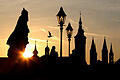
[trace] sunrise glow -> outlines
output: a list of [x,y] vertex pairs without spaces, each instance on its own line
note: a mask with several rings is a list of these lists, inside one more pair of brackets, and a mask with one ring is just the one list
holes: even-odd
[[23,54],[24,59],[25,58],[29,58],[33,56],[33,54],[30,50],[30,46],[28,45],[27,45],[24,53]]

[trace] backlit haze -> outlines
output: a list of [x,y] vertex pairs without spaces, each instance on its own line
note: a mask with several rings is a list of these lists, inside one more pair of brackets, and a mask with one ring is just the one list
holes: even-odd
[[[50,48],[51,50],[52,46],[56,46],[56,52],[57,50],[59,55],[59,34],[60,28],[59,28],[56,16],[61,6],[62,6],[67,16],[65,23],[66,26],[63,27],[63,56],[68,56],[68,40],[67,35],[65,30],[69,22],[70,22],[73,28],[73,34],[71,42],[71,53],[74,48],[74,36],[76,35],[78,28],[78,24],[80,16],[80,9],[82,13],[83,30],[84,28],[85,32],[86,37],[87,35],[86,50],[86,59],[89,64],[89,55],[91,44],[92,36],[95,40],[98,57],[98,59],[101,59],[101,53],[104,37],[105,36],[107,41],[108,53],[110,50],[110,46],[111,42],[113,45],[113,49],[115,56],[115,62],[119,57],[120,59],[120,42],[119,44],[120,38],[120,0],[0,0],[0,56],[3,57],[7,57],[7,51],[9,46],[5,44],[9,36],[13,31],[15,27],[22,10],[22,8],[26,8],[27,11],[28,9],[29,17],[28,25],[30,30],[29,37],[29,44],[27,45],[27,49],[31,52],[33,52],[35,44],[35,39],[37,42],[37,49],[39,53],[38,55],[41,56],[45,54],[45,48],[47,44],[46,42],[48,39]],[[47,39],[48,31],[50,31],[54,37]]]

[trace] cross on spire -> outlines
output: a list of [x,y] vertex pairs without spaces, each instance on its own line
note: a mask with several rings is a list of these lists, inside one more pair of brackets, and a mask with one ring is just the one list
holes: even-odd
[[37,55],[38,53],[36,45],[36,40],[35,43],[35,48],[33,52],[34,56],[33,54],[34,57],[39,57]]
[[48,45],[48,39],[47,41],[47,47]]
[[80,18],[81,16],[81,9],[80,11]]
[[35,50],[37,50],[36,45],[36,39],[35,42]]
[[[79,25],[83,25],[82,24],[81,15],[82,15],[80,10],[80,16]],[[83,26],[81,26],[81,27],[82,27]]]

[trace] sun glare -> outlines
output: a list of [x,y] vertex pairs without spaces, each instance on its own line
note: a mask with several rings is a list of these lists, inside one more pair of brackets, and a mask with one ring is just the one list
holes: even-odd
[[33,56],[33,54],[30,49],[30,45],[27,45],[24,53],[23,54],[24,59],[25,58],[29,58]]

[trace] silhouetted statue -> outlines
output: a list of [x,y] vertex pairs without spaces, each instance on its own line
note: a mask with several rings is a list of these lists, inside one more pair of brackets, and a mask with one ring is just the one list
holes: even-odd
[[8,39],[7,43],[10,47],[8,51],[8,55],[7,53],[8,57],[9,58],[16,58],[22,55],[22,53],[24,53],[26,46],[29,42],[28,41],[28,35],[29,31],[27,23],[28,21],[28,13],[23,7],[22,13],[21,11],[21,16],[19,18],[17,22],[17,24],[14,30]]
[[96,47],[94,42],[94,38],[93,37],[92,42],[90,52],[90,64],[93,66],[95,66],[97,62],[97,56]]
[[58,54],[55,50],[55,46],[53,46],[50,53],[50,56],[54,57],[58,57]]
[[112,43],[111,46],[109,56],[109,64],[114,64],[114,55],[112,47]]
[[102,60],[103,64],[108,64],[108,51],[106,41],[105,37],[104,40],[102,51]]
[[79,59],[78,60],[80,63],[77,64],[82,64],[82,65],[86,64],[85,52],[86,44],[86,37],[84,35],[84,30],[82,28],[82,23],[81,16],[81,12],[80,14],[79,27],[77,35],[75,37],[75,51],[76,55]]
[[50,54],[49,61],[51,65],[52,63],[52,66],[55,64],[58,56],[58,54],[55,50],[55,46],[52,46],[52,48]]

